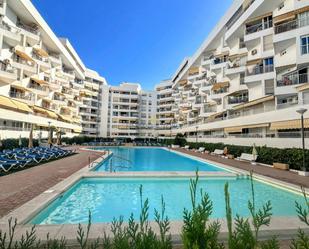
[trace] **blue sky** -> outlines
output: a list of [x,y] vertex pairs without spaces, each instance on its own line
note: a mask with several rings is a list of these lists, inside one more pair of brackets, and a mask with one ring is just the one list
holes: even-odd
[[232,0],[122,0],[90,0],[86,1],[80,0],[31,0],[56,34],[61,37],[68,37],[74,47],[87,67],[97,71],[106,78],[109,84],[116,85],[123,81],[140,83],[144,89],[153,89],[154,85],[172,76],[180,64],[184,57],[192,55],[201,44],[214,26],[231,4]]

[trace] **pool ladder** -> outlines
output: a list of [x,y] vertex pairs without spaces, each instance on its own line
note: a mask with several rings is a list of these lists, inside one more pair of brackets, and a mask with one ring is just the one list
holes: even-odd
[[113,158],[117,158],[128,162],[132,165],[132,161],[130,160],[114,154],[113,155],[110,160],[109,163],[109,171],[110,173],[115,172],[116,172],[116,169],[128,169],[132,167],[126,166],[113,166]]

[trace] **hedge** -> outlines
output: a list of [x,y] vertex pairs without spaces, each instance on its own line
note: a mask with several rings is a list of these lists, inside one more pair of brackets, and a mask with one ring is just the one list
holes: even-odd
[[[298,170],[302,169],[303,165],[303,153],[302,149],[294,148],[288,148],[284,149],[274,148],[264,146],[260,147],[256,147],[258,153],[258,157],[257,162],[265,164],[269,164],[271,165],[276,162],[289,164],[290,168]],[[233,145],[221,143],[201,143],[188,142],[185,144],[190,146],[190,148],[197,149],[200,147],[204,147],[208,151],[212,152],[216,149],[222,149],[222,150],[226,147],[228,148],[228,152],[238,158],[242,153],[252,153],[252,146],[243,146]],[[305,150],[305,158],[307,170],[309,169],[309,150]],[[174,139],[170,139],[166,140],[163,140],[163,143],[167,145],[176,144]]]

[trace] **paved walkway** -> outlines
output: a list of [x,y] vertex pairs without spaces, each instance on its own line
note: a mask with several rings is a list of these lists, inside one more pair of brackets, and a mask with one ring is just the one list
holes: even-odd
[[93,161],[100,157],[100,153],[84,151],[78,151],[78,154],[73,155],[65,158],[47,163],[4,176],[0,176],[0,217],[4,216],[14,209],[22,205],[58,183],[82,168],[88,165],[89,161],[89,156],[91,161]]
[[222,157],[205,154],[200,153],[183,149],[179,148],[181,149],[173,149],[184,153],[202,158],[227,165],[236,168],[243,170],[252,171],[258,174],[273,178],[290,183],[308,188],[309,188],[309,177],[306,177],[300,176],[296,173],[289,171],[284,171],[261,165],[253,165],[249,163],[236,160],[222,158]]

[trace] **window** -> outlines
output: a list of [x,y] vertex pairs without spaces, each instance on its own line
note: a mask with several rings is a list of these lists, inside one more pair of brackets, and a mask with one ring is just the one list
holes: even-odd
[[309,35],[307,35],[302,37],[301,38],[301,53],[302,55],[307,54],[309,54]]

